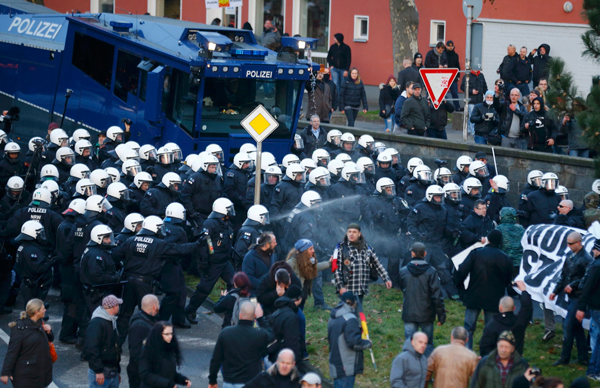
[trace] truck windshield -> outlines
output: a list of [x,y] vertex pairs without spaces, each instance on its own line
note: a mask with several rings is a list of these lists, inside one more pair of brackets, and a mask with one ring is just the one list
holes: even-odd
[[247,133],[239,123],[261,103],[279,122],[279,128],[269,137],[283,139],[291,137],[291,131],[296,111],[296,107],[300,91],[301,81],[273,80],[235,79],[213,78],[206,78],[205,80],[200,129],[202,135],[208,134],[224,136],[231,133]]

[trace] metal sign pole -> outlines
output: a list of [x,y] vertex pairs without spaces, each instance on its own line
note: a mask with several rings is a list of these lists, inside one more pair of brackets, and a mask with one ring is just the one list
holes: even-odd
[[469,82],[471,66],[471,31],[473,15],[473,6],[467,6],[467,22],[466,37],[465,60],[465,74],[466,78],[465,87],[465,99],[463,121],[463,142],[467,144],[468,136],[468,119],[470,119],[469,114]]
[[255,186],[254,205],[260,205],[260,196],[261,176],[262,172],[261,167],[262,142],[262,141],[257,142],[257,147],[255,173]]

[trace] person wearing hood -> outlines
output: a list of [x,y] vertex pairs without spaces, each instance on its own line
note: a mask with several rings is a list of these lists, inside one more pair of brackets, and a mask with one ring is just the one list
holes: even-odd
[[527,361],[515,350],[516,343],[514,334],[510,331],[504,331],[499,336],[496,344],[496,348],[489,354],[480,360],[474,373],[471,382],[470,388],[495,388],[514,387],[513,382],[523,376],[528,369],[529,365]]
[[[403,69],[398,74],[397,81],[398,89],[398,93],[401,94],[406,90],[407,84],[410,81],[417,83],[421,82],[421,79],[418,68],[415,67],[412,60],[409,58],[405,58],[402,63]],[[419,57],[419,60],[422,61],[422,57]],[[419,56],[422,54],[415,54]]]
[[424,136],[426,131],[430,124],[430,113],[428,103],[426,99],[421,94],[422,89],[420,84],[416,83],[412,85],[413,95],[404,102],[400,118],[401,126],[407,130],[407,134],[417,136]]
[[314,115],[320,117],[322,122],[329,123],[331,113],[338,109],[338,94],[336,85],[330,79],[330,71],[328,67],[321,71],[316,72],[316,79],[314,83],[306,82],[305,86],[308,93],[308,104],[306,113],[306,117],[310,118]]
[[403,106],[407,99],[411,98],[413,95],[413,86],[419,82],[412,81],[408,81],[403,85],[404,89],[396,100],[394,107],[394,126],[393,133],[401,133],[401,129],[403,128],[401,118],[402,110]]
[[[423,57],[421,53],[418,52],[414,55],[412,63],[412,68],[416,70],[418,74],[421,68],[424,68],[423,59]],[[420,83],[420,79],[419,77],[419,81]]]
[[491,323],[485,327],[480,342],[480,354],[483,358],[495,349],[497,341],[501,333],[508,330],[514,334],[515,338],[515,349],[519,355],[523,355],[525,340],[525,332],[533,316],[533,306],[530,294],[527,292],[525,283],[520,280],[515,282],[516,286],[521,292],[520,298],[521,306],[518,314],[515,313],[515,304],[513,298],[506,296],[501,299],[498,307],[499,313],[495,315]]
[[[336,33],[334,36],[334,42],[330,47],[327,56],[327,63],[330,68],[332,79],[336,86],[338,91],[340,91],[344,78],[347,77],[351,64],[351,49],[348,45],[344,43],[344,35],[340,33]],[[340,110],[344,107],[340,105]]]
[[503,241],[503,250],[513,262],[513,279],[517,276],[519,272],[523,254],[523,248],[521,242],[522,237],[525,231],[524,227],[517,223],[517,213],[515,209],[511,207],[504,207],[500,210],[499,217],[500,224],[495,228],[502,233]]
[[475,124],[474,131],[475,131],[475,135],[474,139],[476,144],[487,144],[487,136],[493,131],[497,130],[499,121],[499,116],[493,105],[495,92],[489,89],[485,94],[485,101],[474,106],[470,120],[471,123]]
[[504,82],[505,86],[505,93],[509,93],[515,87],[517,79],[516,71],[518,58],[516,54],[516,48],[514,45],[510,44],[507,49],[507,55],[503,59],[496,72]]
[[538,86],[540,79],[545,78],[547,79],[549,75],[549,71],[548,69],[550,58],[550,46],[544,43],[540,45],[538,49],[533,49],[528,57],[531,62],[533,66],[533,86],[534,88]]
[[152,294],[147,294],[142,299],[141,304],[141,308],[137,310],[131,318],[128,334],[129,356],[129,362],[127,366],[127,372],[130,388],[140,388],[141,380],[139,369],[139,362],[142,355],[142,350],[144,343],[150,332],[157,322],[157,316],[159,312],[159,302],[157,297]]
[[266,316],[270,315],[276,310],[275,303],[279,297],[282,297],[291,285],[296,285],[300,290],[302,286],[300,279],[296,276],[290,265],[283,261],[278,261],[271,266],[267,274],[261,278],[260,283],[255,292],[258,301],[261,305]]
[[119,336],[117,330],[117,318],[122,300],[113,295],[109,295],[102,299],[102,304],[95,309],[90,322],[86,331],[83,351],[88,361],[89,368],[88,375],[89,387],[100,386],[118,386],[120,378],[120,353],[118,343]]
[[277,299],[274,304],[275,310],[271,316],[270,323],[277,344],[269,349],[269,358],[271,362],[275,362],[277,354],[281,349],[286,348],[291,349],[294,353],[298,369],[303,372],[302,363],[305,346],[301,333],[300,320],[298,314],[299,307],[302,303],[302,289],[296,285],[292,285],[286,290],[285,294]]
[[267,231],[260,234],[256,240],[256,244],[251,245],[249,250],[244,257],[242,264],[242,270],[249,278],[251,285],[250,289],[255,292],[257,290],[264,275],[268,273],[273,264],[278,261],[275,251],[277,244],[276,236],[271,232]]
[[424,67],[427,68],[448,68],[448,59],[446,55],[445,45],[444,42],[438,42],[432,50],[427,53],[425,60]]
[[356,315],[358,308],[358,301],[355,295],[349,291],[341,295],[341,299],[339,303],[331,312],[327,327],[329,347],[329,372],[334,381],[335,386],[350,388],[354,387],[355,376],[363,373],[364,363],[363,350],[371,348],[373,343],[370,340],[362,339],[361,332],[361,325]]
[[459,71],[452,84],[450,88],[451,97],[457,101],[453,101],[454,111],[461,111],[459,100],[458,91],[458,85],[460,77],[460,69],[461,71],[459,56],[456,52],[454,43],[452,40],[448,40],[445,47],[445,54],[448,61],[448,68],[457,68]]
[[[510,286],[512,281],[512,262],[506,254],[500,249],[503,243],[502,232],[493,229],[487,236],[488,245],[472,250],[454,274],[454,281],[458,288],[463,291],[463,303],[466,308],[464,326],[469,333],[468,348],[472,350],[473,337],[476,329],[477,319],[482,309],[484,311],[485,327],[489,324],[497,310],[500,300],[508,290],[509,295],[515,294]],[[470,275],[468,287],[465,292],[464,281]]]
[[434,350],[433,336],[434,322],[437,315],[438,327],[446,322],[446,315],[440,281],[437,270],[425,260],[427,253],[424,244],[416,242],[412,245],[411,250],[412,260],[400,270],[400,280],[399,284],[404,296],[402,311],[402,319],[404,323],[405,338],[411,338],[419,329],[427,335],[428,343],[424,354],[427,358]]
[[353,127],[362,102],[362,112],[366,114],[368,110],[368,104],[365,89],[357,68],[353,66],[348,73],[348,77],[343,79],[340,87],[339,108],[341,113],[345,113],[348,122],[348,126]]
[[425,387],[427,372],[427,358],[424,354],[428,343],[428,338],[425,333],[418,331],[413,334],[411,338],[406,338],[402,352],[394,358],[391,368],[390,378],[391,388],[400,388]]
[[[463,79],[460,88],[462,92],[468,92],[469,102],[469,117],[471,116],[475,105],[483,102],[485,94],[487,90],[487,84],[484,76],[481,70],[481,65],[476,63],[472,67],[472,68],[469,74],[463,77]],[[470,135],[474,137],[475,129],[475,125],[469,120],[468,126]],[[464,90],[467,86],[467,78],[469,83],[468,82],[469,91]]]
[[50,325],[46,324],[43,319],[46,311],[44,303],[41,299],[31,299],[19,319],[8,324],[11,330],[10,338],[4,359],[0,379],[3,384],[8,384],[9,378],[13,388],[43,388],[51,384],[52,378],[53,361],[51,357],[49,343],[53,342],[54,338]]
[[388,78],[386,83],[384,85],[383,83],[379,85],[380,92],[379,97],[379,103],[380,109],[379,116],[385,120],[385,132],[390,132],[393,128],[393,110],[396,100],[399,96],[400,92],[396,79],[392,74]]

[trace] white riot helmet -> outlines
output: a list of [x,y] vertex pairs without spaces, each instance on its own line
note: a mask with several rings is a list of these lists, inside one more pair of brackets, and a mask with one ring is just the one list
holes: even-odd
[[[252,158],[247,154],[249,153],[243,153],[239,152],[241,153],[237,153],[234,157],[233,163],[238,169],[246,171],[251,171],[253,168],[253,163]],[[242,167],[247,163],[249,165],[245,168]]]
[[60,147],[56,152],[56,160],[63,164],[67,166],[72,166],[74,163],[74,153],[72,149],[68,147]]
[[489,171],[486,164],[482,161],[478,160],[474,160],[469,166],[469,174],[475,177],[482,179],[489,177]]
[[145,183],[152,184],[153,180],[151,176],[148,172],[139,172],[134,178],[134,185],[140,190],[144,182]]
[[298,150],[300,150],[304,149],[304,143],[303,139],[300,134],[295,134],[294,137],[294,142],[293,147]]
[[451,182],[446,184],[443,188],[445,193],[445,200],[450,201],[456,203],[460,203],[462,195],[461,191],[460,186],[453,182]]
[[542,180],[542,188],[546,189],[548,191],[555,191],[556,189],[559,185],[559,179],[557,175],[553,173],[549,172],[543,175]]
[[[377,164],[378,166],[381,170],[386,171],[390,170],[392,165],[392,157],[389,153],[383,152],[377,156]],[[386,168],[382,166],[388,164]]]
[[277,166],[269,166],[266,170],[264,174],[265,174],[265,184],[273,186],[279,183],[281,179],[282,173],[281,169]]
[[125,143],[128,146],[139,155],[140,145],[135,141],[129,141]]
[[135,160],[126,160],[122,165],[122,173],[127,176],[131,177],[135,177],[138,173],[142,172],[142,169],[139,163]]
[[45,207],[49,207],[51,205],[52,201],[52,196],[49,190],[40,187],[34,191],[32,198],[32,203],[37,206]]
[[96,169],[90,173],[89,179],[99,188],[103,188],[102,189],[107,187],[111,180],[110,176],[109,175],[105,170],[101,169]]
[[418,166],[423,165],[423,161],[419,158],[418,157],[414,157],[408,160],[407,166],[408,172],[411,174],[413,174],[414,168]]
[[183,158],[181,149],[176,143],[170,142],[164,145],[164,147],[171,151],[173,155],[174,162],[178,162],[182,160]]
[[17,199],[24,188],[24,181],[21,177],[17,176],[14,176],[8,179],[5,189],[6,194],[12,199],[15,200]]
[[324,149],[319,148],[321,149],[316,149],[312,154],[312,159],[317,165],[318,166],[322,166],[326,167],[330,160],[330,154]]
[[472,162],[473,162],[472,158],[466,155],[463,155],[456,159],[456,168],[462,173],[465,167],[469,167]]
[[361,157],[357,160],[356,164],[359,169],[366,175],[371,176],[375,174],[375,167],[373,162],[371,158],[367,157]]
[[395,185],[392,179],[385,177],[383,177],[378,180],[376,184],[376,189],[379,193],[387,196],[394,197],[396,196],[396,192]]
[[336,129],[331,129],[327,134],[327,142],[331,143],[333,146],[338,147],[340,146],[341,140],[342,132]]
[[139,231],[137,226],[139,226],[141,230],[141,226],[144,220],[144,218],[141,214],[137,213],[130,213],[125,217],[124,222],[124,227],[121,232],[123,233],[127,233],[129,231],[135,233]]
[[273,165],[277,165],[276,159],[275,158],[273,154],[269,152],[262,152],[261,157],[261,170],[266,170],[266,168]]
[[48,190],[51,194],[53,199],[55,200],[58,198],[60,191],[59,184],[55,181],[49,180],[42,183],[41,188],[44,188]]
[[341,172],[341,179],[342,179],[353,184],[361,184],[365,182],[364,173],[359,169],[355,163],[349,161],[344,167]]
[[195,161],[196,161],[201,157],[199,156],[201,155],[192,153],[187,156],[186,157],[184,163],[186,166],[193,169],[193,165]]
[[24,223],[21,228],[21,233],[14,239],[17,241],[45,241],[46,239],[45,230],[42,224],[37,221],[29,220]]
[[90,133],[85,129],[81,128],[74,130],[72,137],[74,142],[76,143],[82,140],[86,140],[90,141],[91,137]]
[[431,182],[431,170],[428,166],[424,165],[418,165],[420,166],[416,166],[413,170],[413,178],[415,178],[419,181],[426,184],[430,184]]
[[60,128],[55,128],[57,129],[52,130],[50,134],[50,143],[54,144],[59,147],[62,147],[67,146],[69,137],[68,136],[64,130]]
[[119,182],[114,182],[109,185],[107,189],[107,199],[112,202],[120,200],[126,203],[130,201],[129,191],[123,183]]
[[306,172],[306,174],[310,174],[310,172],[317,168],[317,165],[312,159],[306,158],[300,162],[300,166],[302,166]]
[[[164,223],[161,218],[157,216],[152,215],[145,218],[142,224],[142,230],[138,233],[141,235],[152,234],[156,235],[161,234],[159,235],[164,235]],[[146,231],[149,232],[150,233],[146,233]]]
[[442,167],[435,170],[433,176],[433,180],[439,185],[443,187],[452,181],[452,174],[451,172],[448,168]]
[[341,153],[337,155],[335,160],[337,160],[341,161],[345,164],[352,162],[352,158],[347,154],[345,153]]
[[96,185],[89,179],[85,178],[79,180],[76,185],[76,193],[80,195],[80,196],[89,197],[97,194]]
[[10,143],[6,144],[4,150],[5,154],[17,154],[17,159],[21,151],[21,147],[15,142],[8,142]]
[[301,198],[301,203],[310,208],[314,207],[318,207],[322,200],[320,195],[315,191],[311,190],[304,192]]
[[327,187],[331,186],[330,174],[326,167],[318,167],[312,171],[309,175],[309,182],[316,186]]
[[91,151],[92,145],[90,141],[85,139],[83,139],[76,142],[74,147],[75,151],[78,155],[83,156],[84,152],[86,149]]
[[555,193],[559,195],[562,201],[563,200],[568,200],[569,198],[569,193],[568,189],[564,186],[559,185],[555,191]]
[[438,205],[440,205],[444,203],[444,198],[445,194],[444,190],[441,186],[437,185],[432,185],[427,188],[426,193],[426,200],[431,203]]
[[[210,174],[214,174],[221,175],[220,162],[218,158],[212,154],[207,154],[209,155],[204,155],[200,157],[200,168],[204,171]],[[214,169],[210,167],[213,165]]]
[[112,126],[108,128],[106,133],[108,138],[113,141],[117,142],[121,142],[123,139],[124,130],[117,126]]
[[115,147],[114,153],[117,155],[118,159],[122,162],[124,162],[127,160],[133,159],[137,160],[139,157],[137,153],[127,145],[125,144],[120,144]]
[[7,134],[4,132],[6,131],[0,130],[0,143],[5,143],[7,140]]
[[44,151],[46,147],[44,138],[39,137],[34,137],[29,140],[28,144],[28,148],[31,153],[32,151],[32,153],[36,151],[36,148],[40,150],[42,152]]
[[373,146],[374,140],[372,136],[368,135],[362,135],[358,140],[358,145],[359,145],[369,152],[373,152]]
[[[90,235],[90,243],[87,245],[100,245],[113,247],[116,246],[112,229],[106,225],[101,224],[96,226],[91,230]],[[109,239],[109,243],[104,241],[105,237]]]
[[235,216],[235,211],[233,203],[229,199],[225,198],[217,198],[212,205],[212,211],[208,218],[223,218],[227,216],[231,217]]
[[345,165],[344,161],[339,160],[335,159],[328,164],[328,169],[330,173],[331,174],[336,177],[339,177],[340,174]]
[[[85,211],[85,200],[84,200],[80,198],[76,198],[71,201],[68,207],[68,209],[72,210],[78,214],[83,215]],[[64,211],[63,214],[65,214]]]
[[120,182],[120,173],[118,169],[114,167],[108,167],[103,170],[108,174],[108,175],[110,179],[109,185],[111,183]]
[[284,156],[282,162],[282,166],[287,169],[291,164],[299,164],[300,162],[300,160],[298,156],[294,154],[288,154]]
[[139,156],[142,160],[151,161],[152,161],[157,159],[157,151],[156,149],[153,145],[147,144],[141,146],[138,152]]
[[40,172],[40,181],[44,181],[50,179],[58,181],[59,177],[59,173],[57,167],[51,164],[48,164],[43,166]]
[[269,211],[265,206],[261,205],[252,205],[248,210],[247,215],[247,219],[254,221],[262,225],[265,225],[270,223]]
[[528,173],[527,178],[527,183],[531,186],[538,188],[542,186],[542,182],[543,172],[539,170],[533,170]]
[[240,153],[245,153],[256,152],[257,150],[256,146],[254,144],[248,143],[246,143],[242,145],[239,150]]
[[386,148],[386,150],[382,153],[385,154],[390,155],[392,158],[392,166],[400,163],[401,162],[401,158],[399,153],[397,149],[393,148]]
[[480,192],[476,194],[472,194],[472,190],[475,189],[481,190],[482,186],[481,182],[476,178],[472,177],[469,177],[462,183],[462,187],[466,194],[473,196],[480,196],[481,194]]
[[160,147],[157,151],[157,162],[164,165],[169,165],[174,163],[174,155],[172,151],[169,148],[165,147]]
[[379,155],[384,152],[387,148],[384,142],[374,142],[373,145],[373,151],[376,152],[377,155]]
[[181,179],[179,175],[175,173],[171,172],[164,174],[161,181],[161,183],[157,186],[161,187],[166,188],[174,192],[178,192],[179,191],[179,187],[181,184]]
[[600,179],[597,179],[593,182],[592,187],[592,191],[600,195]]
[[291,164],[286,170],[286,175],[290,180],[302,183],[305,183],[306,179],[306,173],[304,168],[299,164]]
[[492,178],[495,183],[496,183],[498,187],[499,193],[505,193],[509,192],[510,188],[510,183],[507,177],[503,175],[497,175],[493,178]]
[[[224,154],[222,148],[222,147],[217,144],[209,144],[206,148],[205,150],[215,156],[219,161],[223,161],[224,159]],[[240,152],[242,152],[241,150],[240,148]]]
[[70,176],[76,179],[84,179],[89,177],[91,171],[87,165],[80,163],[73,165],[70,170]]
[[186,221],[186,210],[184,206],[180,203],[176,202],[173,202],[166,207],[165,213],[165,217],[167,217],[177,219],[182,221]]
[[112,206],[103,196],[99,195],[92,195],[86,199],[85,210],[87,212],[92,212],[99,213],[110,210]]
[[341,141],[341,148],[343,152],[348,153],[346,152],[351,152],[354,150],[355,142],[356,141],[354,135],[351,133],[347,132],[343,134],[342,135],[340,139]]

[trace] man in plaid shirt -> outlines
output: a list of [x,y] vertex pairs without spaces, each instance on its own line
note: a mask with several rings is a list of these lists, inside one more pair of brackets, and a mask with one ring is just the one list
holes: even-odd
[[510,331],[505,331],[500,334],[497,343],[497,348],[488,355],[482,358],[477,367],[473,375],[471,383],[471,388],[495,388],[512,387],[515,379],[525,373],[529,367],[527,362],[515,349],[515,339],[514,334]]
[[383,280],[388,290],[393,286],[387,272],[381,264],[372,248],[366,242],[362,235],[360,225],[353,223],[348,226],[346,235],[343,241],[338,244],[335,249],[333,255],[334,264],[333,266],[335,278],[336,288],[340,295],[346,292],[350,292],[358,296],[361,306],[363,301],[364,296],[369,294],[370,270],[372,265],[375,268],[378,274]]

